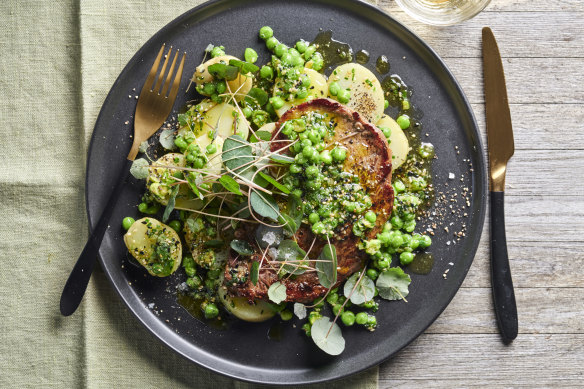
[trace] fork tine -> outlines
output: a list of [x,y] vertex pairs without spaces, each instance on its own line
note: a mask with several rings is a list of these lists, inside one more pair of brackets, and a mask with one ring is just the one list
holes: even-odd
[[164,84],[161,94],[162,96],[166,96],[166,94],[170,86],[170,84],[171,78],[174,72],[176,62],[179,54],[179,50],[177,50],[172,63]]
[[173,103],[177,95],[181,80],[185,61],[186,53],[184,53],[181,60],[176,76],[174,79],[173,84],[168,97]]
[[141,92],[141,95],[146,92],[150,91],[150,88],[155,78],[165,46],[165,44],[163,44],[151,69],[148,75]]
[[164,77],[169,60],[171,56],[172,50],[172,45],[169,49],[168,53],[166,54],[164,63],[161,70],[160,71],[158,78],[155,85],[152,90],[157,93],[160,91],[160,88],[162,84],[162,81]]

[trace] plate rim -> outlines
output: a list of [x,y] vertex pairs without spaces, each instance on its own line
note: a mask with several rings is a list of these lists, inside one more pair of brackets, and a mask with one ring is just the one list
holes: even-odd
[[[155,327],[170,330],[165,324],[154,322],[150,323],[147,317],[142,317],[135,307],[123,293],[121,286],[116,283],[108,270],[100,249],[98,253],[98,261],[105,274],[107,279],[127,308],[148,332],[159,340],[167,347],[190,362],[228,378],[251,383],[283,386],[321,383],[335,381],[357,374],[390,359],[409,345],[430,327],[452,301],[466,277],[474,260],[483,231],[486,217],[487,190],[488,186],[486,170],[486,161],[483,152],[484,148],[479,127],[473,110],[464,91],[452,72],[441,57],[419,36],[384,10],[363,0],[310,0],[318,3],[341,9],[347,9],[349,5],[362,7],[375,14],[386,23],[391,24],[403,33],[407,39],[399,38],[411,47],[411,42],[415,42],[441,66],[440,70],[448,79],[463,107],[476,141],[478,166],[474,166],[476,186],[480,188],[480,193],[476,193],[479,203],[476,225],[477,235],[470,251],[459,281],[448,297],[447,302],[434,316],[427,326],[414,333],[413,337],[393,352],[368,361],[364,366],[335,377],[298,380],[290,382],[259,380],[222,370],[211,365],[195,360],[177,347],[161,333],[155,331]],[[85,174],[85,205],[90,234],[98,218],[97,215],[91,215],[88,197],[90,159],[94,150],[95,131],[104,119],[104,109],[112,98],[112,91],[127,75],[132,64],[139,60],[146,47],[169,30],[195,14],[228,4],[254,3],[254,0],[210,0],[188,10],[170,21],[145,41],[124,67],[112,85],[102,104],[94,125],[90,141],[88,145]],[[245,366],[249,369],[265,371],[254,367]],[[170,335],[179,336],[172,331],[167,331]],[[228,361],[232,365],[241,365]]]

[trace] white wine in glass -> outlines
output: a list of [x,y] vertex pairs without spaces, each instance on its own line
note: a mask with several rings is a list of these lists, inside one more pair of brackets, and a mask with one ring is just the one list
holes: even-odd
[[422,22],[433,25],[439,25],[444,26],[456,24],[469,19],[473,17],[485,8],[489,4],[490,0],[396,0],[396,3],[408,14],[412,17]]

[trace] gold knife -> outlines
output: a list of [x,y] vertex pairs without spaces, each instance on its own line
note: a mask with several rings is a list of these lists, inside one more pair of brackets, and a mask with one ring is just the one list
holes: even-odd
[[514,142],[504,74],[501,58],[494,35],[489,27],[484,27],[482,31],[482,44],[484,85],[489,163],[491,212],[491,277],[494,307],[500,332],[505,343],[510,343],[517,337],[518,329],[517,311],[506,242],[504,214],[504,198],[505,176],[508,161],[514,153]]

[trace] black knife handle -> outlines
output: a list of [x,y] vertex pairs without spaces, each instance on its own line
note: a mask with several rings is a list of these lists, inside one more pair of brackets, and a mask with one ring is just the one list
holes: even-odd
[[491,198],[491,279],[492,285],[494,306],[500,332],[505,344],[511,343],[517,336],[518,332],[518,325],[517,310],[512,280],[506,242],[504,214],[504,192],[490,192]]
[[100,246],[108,226],[111,216],[126,180],[129,174],[129,170],[132,164],[132,160],[126,160],[102,214],[96,226],[93,230],[68,279],[62,293],[60,303],[60,310],[63,316],[68,316],[75,312],[80,303],[85,292],[91,275],[93,270]]

